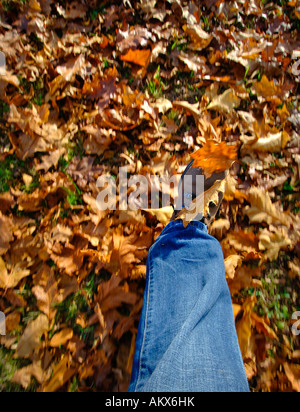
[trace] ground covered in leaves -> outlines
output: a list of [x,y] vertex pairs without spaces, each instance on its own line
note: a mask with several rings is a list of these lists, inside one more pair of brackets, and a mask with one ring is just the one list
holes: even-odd
[[245,0],[241,1],[205,0],[200,2],[180,0],[101,1],[1,0],[0,43],[0,310],[6,314],[7,335],[0,340],[0,390],[77,391],[127,391],[142,300],[148,250],[169,220],[170,210],[99,212],[96,205],[97,177],[110,173],[118,183],[119,167],[127,165],[130,175],[141,174],[145,176],[182,173],[192,154],[211,140],[236,146],[238,160],[231,168],[226,184],[225,199],[210,232],[220,241],[224,252],[227,279],[231,291],[238,335],[251,391],[300,391],[300,337],[292,333],[293,313],[300,310],[299,296],[300,222],[299,216],[300,160],[299,52],[300,1]]

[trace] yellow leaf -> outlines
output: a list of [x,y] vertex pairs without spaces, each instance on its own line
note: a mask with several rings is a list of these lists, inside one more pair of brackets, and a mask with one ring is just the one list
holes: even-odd
[[152,216],[156,217],[158,221],[164,225],[168,223],[170,220],[172,216],[174,211],[172,207],[170,206],[171,207],[167,207],[159,209],[143,209],[143,211],[150,213]]
[[292,245],[292,241],[284,231],[284,229],[273,229],[273,233],[265,229],[260,232],[259,238],[259,250],[266,250],[266,257],[272,261],[277,259],[280,251],[287,248]]
[[71,329],[65,329],[61,331],[53,336],[50,342],[50,346],[53,347],[59,347],[64,345],[70,340],[73,338],[73,330]]
[[256,94],[265,98],[275,97],[279,90],[277,86],[275,85],[274,80],[270,81],[268,79],[264,74],[260,82],[256,82],[253,86],[253,88]]
[[237,304],[233,304],[233,309],[234,317],[235,319],[240,312],[241,312],[242,308],[242,306]]

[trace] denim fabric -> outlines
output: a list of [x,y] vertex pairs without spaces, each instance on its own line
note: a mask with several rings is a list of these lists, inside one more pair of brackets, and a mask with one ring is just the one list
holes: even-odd
[[225,277],[224,260],[221,246],[217,240],[208,234],[207,228],[202,222],[193,222],[185,229],[181,220],[169,223],[150,250],[148,259],[146,284],[143,307],[138,331],[134,361],[129,392],[248,392],[249,388],[238,343],[233,313],[231,297]]

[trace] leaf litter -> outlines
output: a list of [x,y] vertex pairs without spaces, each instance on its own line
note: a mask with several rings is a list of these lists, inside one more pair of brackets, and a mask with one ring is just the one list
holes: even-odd
[[229,170],[227,178],[205,195],[206,209],[223,192],[225,200],[209,231],[221,242],[239,341],[251,391],[299,391],[299,335],[292,335],[293,313],[299,311],[300,207],[300,153],[299,74],[296,66],[299,47],[300,5],[299,0],[281,1],[191,1],[179,0],[103,1],[1,0],[0,5],[0,141],[0,226],[0,310],[7,315],[7,335],[1,338],[1,359],[14,366],[0,373],[0,389],[51,391],[127,391],[143,295],[148,250],[169,220],[173,210],[162,207],[130,211],[100,212],[96,205],[98,177],[107,173],[119,180],[119,168],[127,165],[130,175],[158,176],[180,174],[191,159],[195,157],[207,176],[217,171]]

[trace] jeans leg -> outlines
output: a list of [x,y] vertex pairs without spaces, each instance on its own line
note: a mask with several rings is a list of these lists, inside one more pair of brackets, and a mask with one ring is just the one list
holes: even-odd
[[143,307],[138,331],[133,368],[129,392],[248,392],[249,388],[236,334],[231,298],[225,277],[223,253],[219,242],[208,234],[206,226],[200,222],[193,222],[185,230],[181,220],[169,223],[150,251],[147,266],[147,276]]

